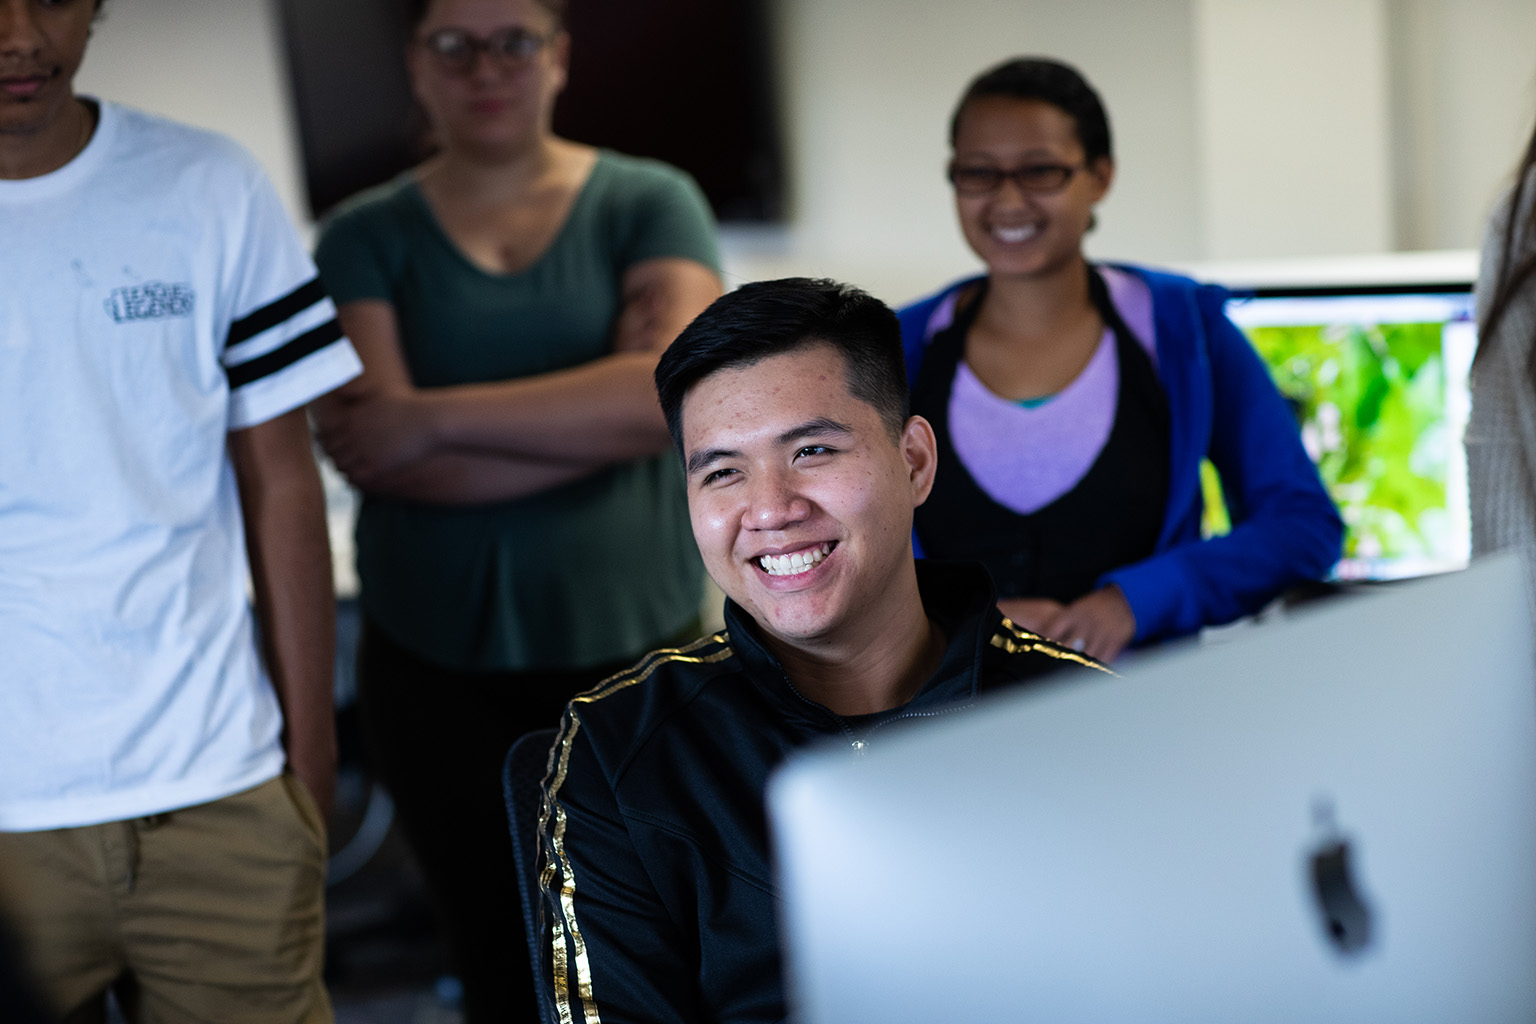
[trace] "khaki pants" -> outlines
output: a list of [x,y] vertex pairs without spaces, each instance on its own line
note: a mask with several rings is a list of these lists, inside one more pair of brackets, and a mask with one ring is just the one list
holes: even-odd
[[311,797],[296,778],[286,775],[220,800],[146,818],[41,832],[0,833],[0,910],[19,937],[25,964],[55,1011],[70,1021],[101,1020],[104,992],[126,973],[130,1019],[144,1022],[183,1022],[320,1024],[333,1019],[322,979],[325,830]]

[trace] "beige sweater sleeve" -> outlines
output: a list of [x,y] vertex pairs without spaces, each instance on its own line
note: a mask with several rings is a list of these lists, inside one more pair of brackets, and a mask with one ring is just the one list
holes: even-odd
[[[1536,280],[1516,296],[1493,335],[1480,340],[1481,354],[1472,374],[1472,410],[1465,436],[1468,470],[1473,552],[1475,556],[1502,549],[1517,549],[1525,559],[1531,596],[1536,602],[1536,383],[1529,364],[1536,339]],[[1484,239],[1476,294],[1479,316],[1485,311],[1503,255],[1503,236],[1510,212],[1507,194],[1491,216]],[[1519,212],[1520,223],[1528,222],[1531,204],[1536,194],[1536,175],[1534,171]],[[1519,251],[1529,251],[1536,241],[1528,235],[1514,240]]]

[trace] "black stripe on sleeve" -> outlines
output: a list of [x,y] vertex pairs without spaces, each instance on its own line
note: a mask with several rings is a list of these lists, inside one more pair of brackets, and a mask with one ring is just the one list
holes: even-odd
[[284,369],[301,359],[340,339],[343,335],[338,321],[334,318],[319,326],[293,338],[277,349],[241,364],[226,369],[230,388],[234,390]]
[[231,324],[226,341],[226,348],[255,336],[289,319],[305,309],[326,298],[326,292],[318,277],[314,277],[289,293],[237,320]]

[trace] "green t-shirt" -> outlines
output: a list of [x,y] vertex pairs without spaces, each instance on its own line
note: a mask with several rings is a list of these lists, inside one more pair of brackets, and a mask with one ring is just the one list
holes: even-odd
[[[703,573],[689,525],[681,467],[669,454],[610,467],[570,484],[515,501],[463,508],[368,496],[363,503],[356,532],[362,607],[369,620],[403,647],[434,663],[461,669],[567,669],[636,657],[682,629],[698,614]],[[405,358],[417,386],[430,387],[532,376],[583,364],[608,354],[621,301],[621,276],[632,265],[651,258],[679,257],[718,267],[711,214],[692,179],[665,164],[602,151],[555,240],[531,267],[514,275],[492,274],[471,263],[443,232],[410,174],[354,198],[325,224],[315,257],[325,286],[336,301],[387,299],[396,311]]]

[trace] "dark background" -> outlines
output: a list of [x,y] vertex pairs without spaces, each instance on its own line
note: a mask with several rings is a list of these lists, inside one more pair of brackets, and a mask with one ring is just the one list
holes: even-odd
[[[695,176],[721,221],[773,222],[781,218],[784,192],[768,0],[571,0],[566,18],[572,41],[570,82],[555,107],[554,130],[562,137],[673,163]],[[403,5],[396,0],[281,0],[281,11],[310,210],[316,218],[353,193],[388,179],[422,159],[422,121],[411,97],[402,54],[408,35]]]

